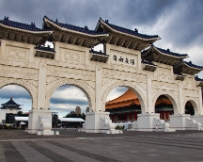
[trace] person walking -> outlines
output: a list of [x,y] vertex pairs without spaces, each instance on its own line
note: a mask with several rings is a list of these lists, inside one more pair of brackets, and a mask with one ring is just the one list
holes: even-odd
[[156,132],[158,132],[158,125],[156,125],[156,126],[155,129],[156,127]]

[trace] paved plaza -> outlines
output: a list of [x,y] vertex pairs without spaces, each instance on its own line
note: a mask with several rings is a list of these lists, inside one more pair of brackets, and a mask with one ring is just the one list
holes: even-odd
[[28,134],[21,130],[0,130],[0,162],[97,162],[101,161],[106,162],[133,162],[135,161],[140,162],[148,161],[152,162],[159,161],[169,162],[173,161],[178,162],[203,162],[203,131],[179,131],[171,133],[159,132],[130,132],[124,131],[124,134],[116,135],[79,133],[74,129],[60,129],[60,136],[40,136]]

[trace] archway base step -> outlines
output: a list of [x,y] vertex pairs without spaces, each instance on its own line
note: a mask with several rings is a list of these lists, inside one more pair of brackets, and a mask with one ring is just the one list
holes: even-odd
[[[146,113],[144,114],[139,114],[138,117],[137,123],[136,121],[132,126],[130,130],[129,128],[128,131],[146,131],[150,132],[155,131],[172,132],[176,131],[174,130],[176,129],[172,129],[169,127],[169,123],[165,122],[165,121],[160,119],[160,114],[158,113]],[[157,130],[156,128],[157,125]]]
[[175,115],[170,115],[170,128],[172,128],[178,130],[202,130],[203,122],[203,115],[196,116],[192,116],[192,117],[188,114],[179,114]]
[[122,134],[123,132],[119,130],[115,130],[116,124],[112,123],[112,122],[109,116],[109,112],[104,112],[101,111],[97,112],[88,112],[86,115],[86,120],[84,124],[83,123],[83,128],[79,130],[79,132],[92,133],[97,133],[114,134]]
[[50,134],[54,135],[54,132],[50,130],[52,130],[52,112],[49,110],[43,110],[37,109],[35,110],[36,109],[29,111],[29,119],[28,126],[28,130],[27,132],[31,134],[38,134],[38,131],[40,135],[52,135]]

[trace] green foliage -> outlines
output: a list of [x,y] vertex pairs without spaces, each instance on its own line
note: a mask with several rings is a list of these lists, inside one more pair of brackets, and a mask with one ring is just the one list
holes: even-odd
[[124,129],[124,126],[116,126],[115,129],[117,130]]
[[76,114],[70,113],[68,114],[64,117],[69,118],[81,118],[85,120],[85,114],[84,113],[80,114]]

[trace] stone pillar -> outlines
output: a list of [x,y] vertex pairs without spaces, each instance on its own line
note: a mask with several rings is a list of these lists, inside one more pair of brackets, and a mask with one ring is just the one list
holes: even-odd
[[41,63],[39,69],[39,74],[38,89],[38,93],[37,102],[38,100],[37,108],[34,109],[44,109],[45,107],[45,103],[46,87],[46,65],[45,63]]
[[[149,110],[144,110],[149,113],[154,113],[155,111],[154,104],[153,106],[152,99],[152,88],[150,87],[152,87],[151,83],[151,79],[148,75],[147,78],[147,107],[148,105],[147,109]],[[145,112],[142,112],[143,115]]]
[[198,92],[199,100],[199,106],[198,111],[200,112],[196,113],[195,111],[195,115],[203,115],[203,111],[202,98],[202,94],[201,87],[199,87],[199,94]]
[[178,102],[179,106],[178,110],[174,109],[174,115],[179,114],[184,114],[185,112],[185,105],[183,105],[183,97],[182,88],[181,84],[178,85],[179,99],[179,104]]
[[[60,51],[59,48],[59,43],[58,42],[54,42],[54,50],[56,51]],[[60,55],[63,55],[58,52],[55,56],[54,59],[56,60],[60,60]],[[62,57],[62,59],[63,59],[63,58]]]
[[102,98],[101,94],[102,96],[101,92],[102,84],[102,71],[101,67],[96,67],[96,88],[95,97],[96,107],[92,109],[95,109],[95,111],[105,111],[105,107],[102,107],[101,96]]
[[[28,130],[27,132],[31,134],[37,134],[40,129],[42,123],[40,123],[40,115],[43,116],[47,119],[46,123],[49,123],[50,126],[48,130],[45,130],[52,133],[48,135],[53,135],[53,132],[51,131],[52,127],[51,128],[52,122],[52,112],[49,110],[45,110],[45,104],[46,86],[46,65],[45,63],[41,63],[39,69],[39,73],[38,90],[37,103],[37,107],[30,111],[28,125]],[[44,122],[43,124],[45,124]],[[45,135],[44,133],[43,135]]]
[[101,94],[102,84],[102,71],[101,67],[96,67],[96,79],[95,98],[94,100],[96,107],[91,109],[95,111],[93,112],[86,113],[86,120],[84,125],[82,131],[88,133],[106,133],[117,134],[121,133],[117,130],[115,130],[116,125],[112,123],[112,122],[109,116],[109,112],[103,112],[105,111],[105,107],[102,107],[102,102],[101,98],[102,98]]

